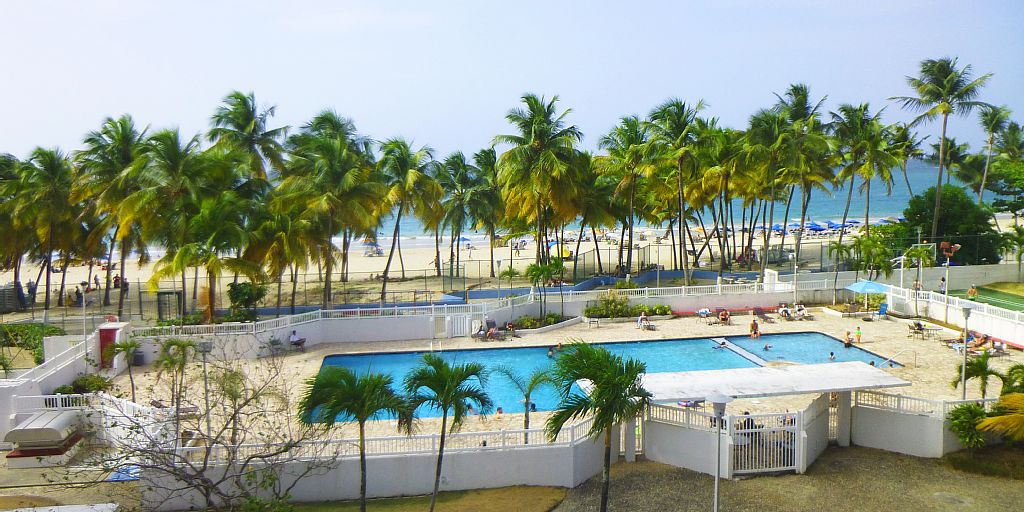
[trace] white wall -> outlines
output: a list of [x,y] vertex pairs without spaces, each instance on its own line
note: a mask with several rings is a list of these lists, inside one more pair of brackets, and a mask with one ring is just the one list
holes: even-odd
[[[645,455],[647,459],[711,475],[715,473],[715,454],[716,432],[693,429],[677,425],[647,420],[644,425],[644,439]],[[725,428],[722,432],[722,476],[727,478],[731,475],[728,437]]]
[[956,439],[948,430],[944,419],[932,416],[909,414],[854,405],[852,413],[852,441],[855,445],[881,449],[898,453],[922,457],[936,458],[963,448]]
[[802,468],[806,469],[824,452],[828,445],[829,421],[829,411],[828,394],[821,394],[804,412],[804,421],[802,435],[804,440],[803,451],[804,460]]
[[[442,471],[441,490],[450,491],[525,485],[574,487],[602,471],[603,440],[581,442],[574,446],[538,446],[512,449],[493,448],[445,453]],[[391,497],[432,493],[436,454],[424,453],[398,456],[372,456],[367,458],[367,493],[369,497]],[[336,463],[335,468],[304,477],[291,491],[292,501],[305,502],[356,499],[359,493],[358,457],[350,457]],[[165,475],[142,471],[142,507],[147,510],[181,510],[205,505],[195,493],[167,493],[172,482]],[[286,465],[284,482],[294,481],[287,475],[295,475],[309,463],[297,460]]]

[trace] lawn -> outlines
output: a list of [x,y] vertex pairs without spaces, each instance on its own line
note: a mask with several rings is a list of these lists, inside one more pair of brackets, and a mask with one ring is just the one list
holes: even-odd
[[[1024,283],[1006,282],[1001,282],[997,283],[993,283],[978,287],[978,296],[977,301],[995,306],[1017,311],[1024,311]],[[961,298],[966,298],[966,290],[951,290],[950,295]]]
[[950,466],[961,471],[986,475],[1010,478],[1018,480],[1024,480],[1024,444],[1002,444],[984,447],[971,454],[966,451],[962,451],[949,454],[944,459]]
[[[549,512],[565,498],[566,490],[562,488],[517,486],[504,488],[467,491],[441,492],[438,497],[437,510],[441,512],[498,512],[502,511]],[[423,511],[429,507],[430,496],[372,500],[368,504],[368,509],[387,512]],[[294,512],[338,512],[357,511],[359,507],[358,501],[295,504]]]

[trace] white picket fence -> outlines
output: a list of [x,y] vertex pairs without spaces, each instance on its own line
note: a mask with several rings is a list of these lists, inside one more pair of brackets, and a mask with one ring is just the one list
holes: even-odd
[[998,398],[959,400],[947,400],[927,399],[874,391],[855,391],[853,398],[853,406],[885,410],[906,414],[945,418],[952,409],[966,403],[981,403],[988,411],[997,402]]

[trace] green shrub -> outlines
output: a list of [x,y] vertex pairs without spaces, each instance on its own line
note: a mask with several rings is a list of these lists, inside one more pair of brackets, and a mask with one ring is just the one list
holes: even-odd
[[104,391],[109,391],[113,385],[113,381],[96,374],[89,374],[77,377],[71,384],[60,386],[54,389],[53,394],[84,394]]
[[167,320],[159,320],[156,325],[159,326],[169,326],[192,325],[199,325],[203,323],[204,319],[202,312],[196,312],[184,316],[184,320],[181,317]]
[[544,324],[545,326],[559,323],[563,321],[563,317],[556,313],[548,313],[544,319]]
[[950,428],[957,436],[960,442],[966,447],[969,452],[982,447],[986,444],[984,436],[977,428],[977,424],[987,416],[983,407],[976,403],[968,403],[956,407],[949,412],[947,418],[950,422]]
[[639,285],[632,281],[623,280],[619,280],[611,287],[614,289],[634,289],[639,288]]
[[43,336],[57,336],[67,334],[64,330],[51,325],[44,326],[38,323],[27,323],[23,324],[0,324],[0,346],[21,348],[32,352],[36,364],[41,364],[44,360],[42,341]]
[[630,306],[628,298],[611,292],[598,299],[597,303],[585,307],[584,311],[584,315],[591,318],[616,318],[635,317],[644,312],[649,316],[660,315],[668,315],[672,314],[671,307],[667,305],[638,305]]
[[514,322],[517,329],[533,329],[541,327],[540,321],[533,317],[523,316],[519,318]]
[[256,308],[258,304],[267,294],[267,286],[260,284],[255,284],[247,282],[228,283],[228,296],[231,304],[229,314],[225,320],[228,321],[255,321],[257,318]]

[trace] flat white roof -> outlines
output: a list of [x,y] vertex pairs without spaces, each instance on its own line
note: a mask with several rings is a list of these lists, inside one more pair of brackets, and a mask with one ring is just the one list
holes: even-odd
[[835,363],[778,366],[681,372],[647,373],[642,378],[642,385],[654,395],[653,400],[657,402],[700,400],[715,392],[735,398],[748,398],[821,393],[907,386],[912,384],[883,370],[861,362],[840,362]]

